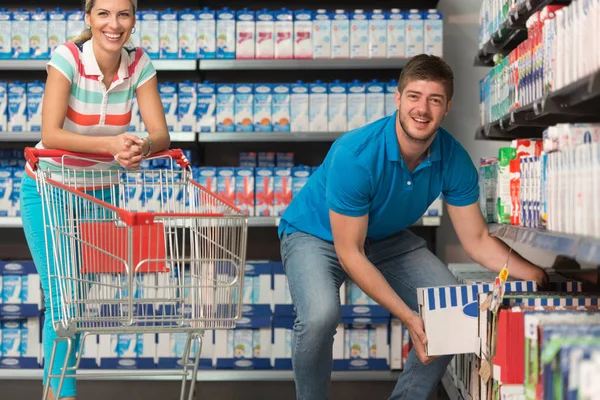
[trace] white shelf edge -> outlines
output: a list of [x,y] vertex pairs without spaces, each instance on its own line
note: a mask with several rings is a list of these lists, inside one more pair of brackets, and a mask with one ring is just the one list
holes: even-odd
[[408,58],[388,59],[309,59],[305,60],[293,59],[286,60],[278,59],[261,60],[253,59],[223,59],[199,60],[199,70],[275,70],[298,69],[337,69],[341,67],[348,69],[368,69],[401,68],[405,66],[408,61]]
[[171,60],[159,59],[150,60],[157,71],[195,71],[198,67],[197,60],[187,60],[175,59]]
[[202,143],[237,142],[324,142],[333,141],[340,137],[345,132],[200,132],[197,140]]
[[31,141],[39,141],[41,138],[41,132],[34,132],[27,131],[23,132],[0,132],[0,142],[10,142]]
[[17,228],[22,227],[22,221],[21,217],[0,217],[0,228]]

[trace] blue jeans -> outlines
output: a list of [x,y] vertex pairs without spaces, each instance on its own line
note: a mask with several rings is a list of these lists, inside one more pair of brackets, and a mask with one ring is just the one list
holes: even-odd
[[[340,320],[339,288],[348,277],[338,261],[333,243],[323,240],[302,232],[295,232],[288,235],[284,234],[281,241],[281,253],[284,267],[289,283],[290,293],[297,313],[292,340],[292,362],[298,400],[327,400],[331,374],[333,338]],[[440,260],[427,249],[425,241],[407,230],[380,241],[366,240],[365,251],[370,261],[379,269],[390,285],[410,308],[416,311],[418,307],[416,288],[432,286],[457,284],[457,280]],[[409,355],[404,370],[401,374],[390,399],[418,400],[427,399],[442,377],[452,356],[445,356],[438,358],[426,366],[420,362],[413,348]]]

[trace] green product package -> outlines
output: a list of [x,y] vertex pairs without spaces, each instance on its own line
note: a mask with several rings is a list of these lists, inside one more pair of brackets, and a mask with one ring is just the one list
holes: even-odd
[[499,149],[498,158],[497,176],[498,176],[496,193],[497,222],[503,224],[510,224],[511,208],[510,183],[510,171],[509,169],[510,161],[516,158],[516,149],[509,147],[504,147]]

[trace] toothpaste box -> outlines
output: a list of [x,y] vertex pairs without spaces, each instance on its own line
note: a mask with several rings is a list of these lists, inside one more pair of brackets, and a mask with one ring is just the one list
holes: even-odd
[[11,45],[12,41],[11,39],[12,27],[11,18],[11,13],[5,9],[0,9],[0,59],[10,59],[12,54]]
[[[66,12],[66,41],[72,42],[75,38],[83,32],[85,28],[85,24],[84,19],[85,13],[80,10],[75,10]],[[57,44],[61,45],[62,43]]]
[[275,43],[274,39],[275,35],[275,22],[273,12],[267,9],[263,9],[256,12],[255,54],[257,59],[274,59],[274,47]]
[[273,131],[272,116],[272,102],[273,98],[272,91],[272,85],[268,84],[254,84],[253,114],[254,124],[254,131],[261,132],[269,132]]
[[196,122],[197,118],[196,108],[198,103],[197,96],[197,90],[196,83],[191,81],[186,81],[178,83],[178,119],[177,130],[184,132],[196,132]]
[[290,112],[291,102],[290,89],[290,85],[286,84],[274,84],[272,87],[272,104],[271,108],[272,112],[272,117],[273,131],[278,132],[290,132],[290,123],[291,119]]
[[276,59],[289,59],[293,58],[294,50],[293,34],[294,28],[293,15],[291,11],[285,8],[281,8],[280,10],[274,12],[275,24],[275,45],[274,54]]
[[369,45],[368,41],[369,37],[369,22],[367,18],[367,14],[362,9],[358,9],[351,13],[350,28],[350,58],[368,58],[369,54]]
[[258,166],[257,161],[257,154],[254,152],[243,152],[239,153],[239,166],[242,167],[248,167],[255,168]]
[[7,83],[3,81],[0,81],[0,132],[4,132],[8,131],[8,102]]
[[137,99],[137,94],[136,96],[135,92],[132,100],[131,115],[131,119],[128,128],[127,132],[141,132],[140,125],[140,116],[139,105]]
[[235,169],[235,206],[239,208],[243,212],[244,212],[249,216],[254,216],[255,203],[254,194],[255,187],[254,168],[239,167]]
[[406,31],[405,14],[396,8],[391,10],[388,16],[387,26],[387,58],[401,58],[405,57],[405,35]]
[[345,59],[350,58],[350,21],[348,13],[338,8],[332,16],[331,29],[331,58],[338,59]]
[[198,23],[197,19],[197,15],[191,8],[187,8],[183,11],[178,12],[178,42],[179,59],[190,59],[194,60],[197,59],[198,48],[197,41],[197,27]]
[[273,168],[259,167],[255,169],[255,216],[269,216],[273,215],[274,189],[274,172]]
[[424,21],[424,50],[426,54],[442,57],[443,53],[443,21],[441,13],[434,9],[430,9],[429,11],[423,13]]
[[236,34],[236,59],[255,59],[255,39],[256,35],[255,18],[255,12],[244,8],[244,9],[237,11]]
[[235,35],[236,24],[234,12],[226,7],[216,12],[216,58],[221,59],[234,59],[236,52],[236,33]]
[[378,120],[385,117],[385,99],[384,84],[376,80],[374,80],[366,84],[366,123],[370,123]]
[[234,109],[235,132],[251,132],[254,130],[253,121],[253,89],[252,84],[235,84]]
[[48,37],[48,12],[38,8],[37,10],[31,13],[30,32],[30,50],[29,59],[48,59],[49,54]]
[[313,29],[312,12],[309,10],[296,10],[294,13],[294,59],[312,59],[313,53],[312,33]]
[[235,169],[232,167],[218,167],[217,170],[217,195],[219,196],[231,204],[234,204],[235,200],[235,183],[236,179],[235,174]]
[[276,155],[276,166],[279,167],[283,167],[292,168],[294,165],[294,153],[292,152],[277,152]]
[[290,203],[292,198],[292,185],[291,168],[279,167],[274,168],[274,191],[273,214],[274,216],[282,216],[285,210]]
[[327,85],[319,80],[318,80],[313,83],[309,84],[309,132],[327,132],[328,126],[328,90]]
[[406,32],[405,39],[406,43],[405,52],[405,57],[409,58],[424,52],[424,44],[423,40],[424,28],[424,22],[422,13],[418,10],[412,9],[405,15],[406,19]]
[[22,132],[27,130],[27,117],[26,84],[18,81],[13,81],[8,84],[8,132]]
[[276,154],[273,152],[259,152],[257,157],[258,161],[258,167],[262,167],[273,168],[275,167]]
[[296,196],[309,180],[311,173],[310,167],[304,166],[298,166],[291,169],[292,187],[292,199]]
[[328,111],[328,132],[345,132],[347,128],[347,85],[336,79],[334,82],[329,84]]
[[395,94],[398,88],[398,80],[393,79],[385,84],[385,116],[389,116],[393,114],[397,110],[396,105],[395,98]]
[[199,59],[212,59],[216,58],[216,26],[215,11],[205,7],[197,12],[197,24],[196,28],[197,36],[197,55]]
[[235,96],[234,92],[235,88],[233,84],[216,84],[216,132],[235,132],[234,111]]
[[28,116],[27,121],[27,130],[33,132],[41,132],[42,114],[42,104],[45,84],[39,81],[27,82],[27,112]]
[[170,82],[159,83],[159,87],[158,87],[160,96],[163,106],[165,114],[167,125],[169,131],[174,131],[178,125],[178,103],[177,84]]
[[141,47],[148,55],[152,59],[158,59],[160,56],[160,29],[159,12],[152,9],[146,9],[140,13],[141,21]]
[[198,132],[216,132],[216,86],[208,81],[198,83],[197,88],[196,124]]
[[1,322],[2,338],[2,344],[0,353],[4,357],[20,357],[21,353],[21,323],[18,321],[5,321]]
[[31,13],[24,9],[19,9],[18,11],[14,11],[12,15],[12,51],[11,58],[16,59],[28,59],[30,56],[30,25]]
[[347,94],[347,129],[351,130],[359,128],[366,124],[366,83],[355,80],[348,84]]
[[159,17],[160,53],[160,59],[177,59],[179,54],[178,43],[178,13],[169,8],[168,8],[163,11],[161,11]]
[[331,14],[324,9],[318,9],[313,16],[313,32],[312,36],[313,44],[313,53],[312,58],[317,59],[331,59]]
[[290,107],[291,129],[292,132],[309,132],[309,85],[301,81],[298,81],[291,85]]
[[212,193],[217,193],[217,167],[198,167],[194,169],[193,177],[195,181],[197,181],[200,185],[204,187]]
[[387,54],[387,26],[386,13],[379,9],[375,9],[369,15],[369,19],[368,52],[369,58],[386,58]]

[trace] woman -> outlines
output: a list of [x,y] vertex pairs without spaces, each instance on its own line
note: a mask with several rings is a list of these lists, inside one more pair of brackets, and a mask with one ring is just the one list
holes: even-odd
[[[148,56],[139,48],[130,48],[126,45],[134,28],[137,0],[85,0],[85,21],[87,25],[83,33],[72,42],[57,47],[47,66],[48,74],[42,112],[42,139],[36,148],[45,149],[57,149],[86,153],[111,153],[123,168],[137,169],[144,156],[167,149],[170,143],[169,135],[159,94],[155,70]],[[54,279],[49,283],[46,249],[53,244],[46,241],[42,219],[42,202],[36,188],[35,176],[29,168],[23,179],[21,194],[21,210],[25,235],[41,280],[46,300],[46,316],[43,331],[43,345],[45,360],[44,383],[48,374],[48,366],[56,333],[53,328],[50,307],[57,309],[60,305],[55,289],[53,302],[49,297],[49,284],[55,285]],[[149,134],[143,140],[134,135],[125,133],[130,123],[132,100],[136,92],[141,116]],[[76,399],[75,379],[65,379],[60,394],[56,394],[59,379],[51,379],[49,399]],[[68,350],[65,342],[61,342],[57,348],[52,374],[59,374]],[[61,168],[60,160],[45,159],[40,162],[41,167],[59,172]],[[100,167],[89,164],[71,167],[82,173]],[[75,361],[75,350],[69,354],[68,366],[73,366]],[[92,194],[97,197],[108,197],[106,191],[96,190]],[[78,338],[73,343],[73,348],[77,350]]]

